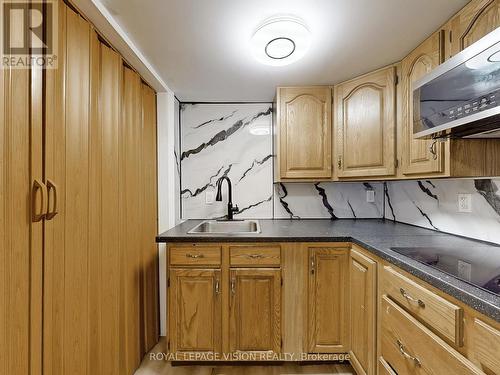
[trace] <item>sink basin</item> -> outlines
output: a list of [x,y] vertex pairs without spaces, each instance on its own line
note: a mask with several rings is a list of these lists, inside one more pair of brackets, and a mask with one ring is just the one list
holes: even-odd
[[211,220],[207,220],[199,224],[189,231],[187,232],[190,234],[245,234],[260,233],[260,226],[258,220],[235,220],[227,221],[229,220],[221,221]]

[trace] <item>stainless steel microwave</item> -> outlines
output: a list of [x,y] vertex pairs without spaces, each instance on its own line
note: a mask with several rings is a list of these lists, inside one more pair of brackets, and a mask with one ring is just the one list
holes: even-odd
[[500,28],[498,28],[450,59],[413,84],[413,128],[414,138],[430,138],[447,137],[470,138],[500,138]]

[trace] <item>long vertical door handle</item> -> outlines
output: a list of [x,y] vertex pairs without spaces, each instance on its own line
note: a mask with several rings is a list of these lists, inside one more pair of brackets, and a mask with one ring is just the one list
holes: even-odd
[[[47,212],[45,216],[46,220],[50,220],[56,216],[58,212],[57,209],[57,187],[51,180],[47,179],[47,194],[48,198],[47,207]],[[53,202],[51,205],[51,194],[53,197]]]
[[[34,179],[32,189],[32,221],[37,222],[41,220],[45,217],[47,211],[48,197],[47,188],[45,184],[38,179]],[[38,196],[40,192],[41,196],[40,207],[37,211]]]

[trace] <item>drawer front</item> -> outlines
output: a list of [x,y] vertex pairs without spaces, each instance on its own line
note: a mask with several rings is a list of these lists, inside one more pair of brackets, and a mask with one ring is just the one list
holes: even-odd
[[421,321],[429,325],[429,327],[449,342],[457,346],[462,346],[463,342],[462,338],[463,326],[463,310],[445,299],[423,287],[395,270],[389,266],[385,266],[383,274],[383,293],[386,294],[403,306]]
[[169,246],[169,257],[171,266],[211,266],[218,267],[221,263],[221,246],[199,245],[191,245],[189,246]]
[[474,320],[472,337],[472,348],[474,360],[485,370],[487,370],[491,373],[500,375],[500,331],[484,322],[476,318]]
[[378,363],[378,375],[397,375],[383,357],[380,357]]
[[230,265],[234,267],[250,267],[254,266],[263,267],[261,266],[270,267],[280,267],[281,263],[281,247],[276,245],[266,246],[252,246],[248,245],[246,246],[230,246]]
[[381,331],[382,339],[382,355],[391,365],[399,375],[408,374],[433,374],[437,375],[448,374],[460,375],[473,374],[483,374],[478,368],[449,345],[419,322],[402,308],[385,296],[382,296],[382,326]]

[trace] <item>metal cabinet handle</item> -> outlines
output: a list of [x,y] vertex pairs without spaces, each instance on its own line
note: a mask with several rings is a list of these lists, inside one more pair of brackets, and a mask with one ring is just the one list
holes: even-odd
[[236,291],[235,288],[235,280],[233,277],[231,280],[231,294],[233,294],[234,295]]
[[219,279],[217,279],[215,285],[215,291],[216,295],[220,294],[220,283]]
[[429,150],[430,152],[433,156],[433,160],[436,160],[438,156],[437,153],[437,140],[434,140],[430,146],[429,145]]
[[188,253],[187,252],[186,257],[194,259],[203,258],[204,258],[204,254],[192,254]]
[[409,294],[402,288],[400,288],[400,292],[404,298],[405,297],[408,301],[412,302],[417,303],[419,307],[425,308],[425,304],[422,300],[414,298]]
[[338,156],[337,164],[339,169],[342,167],[342,156]]
[[398,347],[401,354],[406,358],[411,360],[419,367],[421,367],[421,362],[418,358],[411,355],[407,352],[406,351],[404,346],[400,340],[398,338],[397,343]]
[[[47,211],[46,217],[45,215],[46,220],[50,220],[56,216],[58,212],[57,209],[57,187],[51,180],[47,179],[47,192],[48,196]],[[51,196],[51,192],[53,192],[53,196],[52,211],[50,211],[51,205],[50,200]]]
[[311,274],[314,274],[315,272],[315,264],[314,255],[311,255],[310,260],[311,258]]
[[[45,217],[47,210],[47,205],[48,197],[47,188],[45,184],[38,179],[34,179],[33,183],[32,192],[32,221],[37,222],[41,220]],[[39,191],[41,194],[40,210],[37,213],[37,195]]]
[[247,254],[247,258],[248,257],[252,259],[259,259],[263,257],[263,255],[261,254]]

